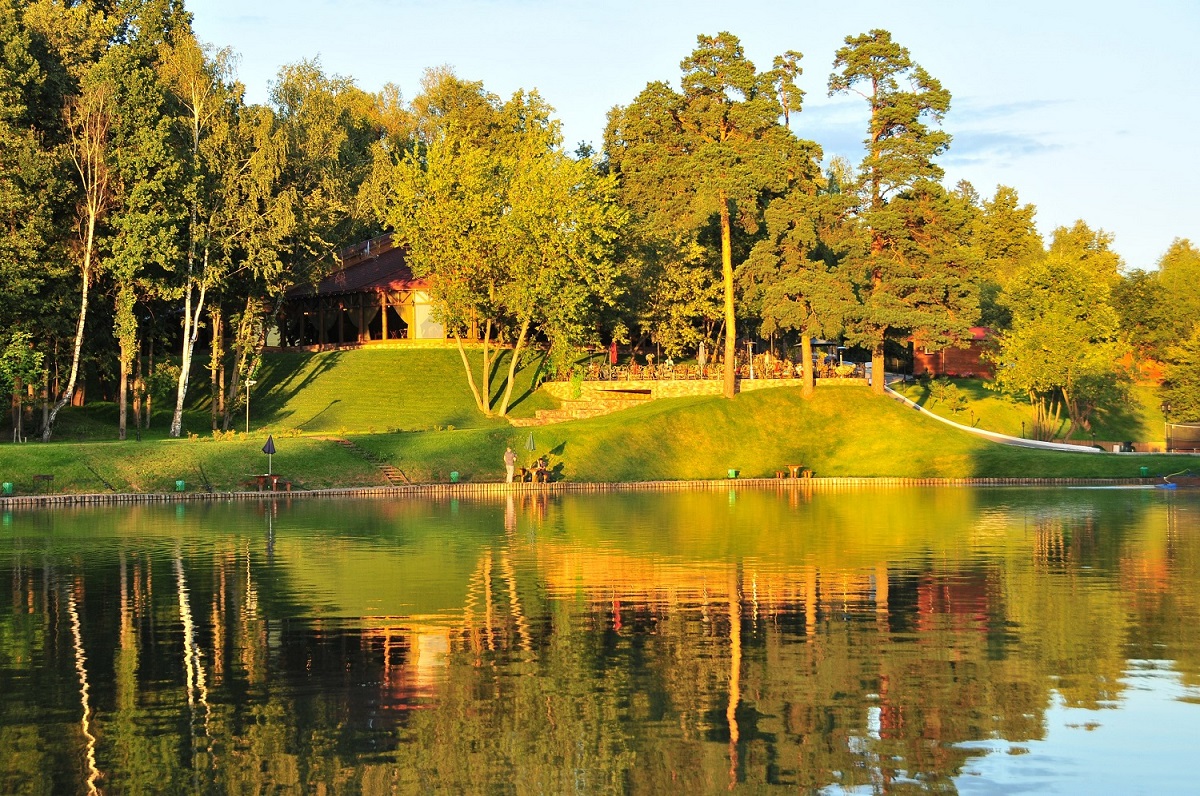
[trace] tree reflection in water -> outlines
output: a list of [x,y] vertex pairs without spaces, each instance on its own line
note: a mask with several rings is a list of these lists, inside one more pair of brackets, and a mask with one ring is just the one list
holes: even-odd
[[1166,660],[1193,701],[1200,686],[1200,546],[1195,537],[1197,502],[1186,496],[1053,491],[887,490],[823,493],[787,485],[774,492],[584,496],[518,495],[448,506],[424,501],[192,507],[174,517],[156,507],[12,514],[0,540],[0,561],[12,581],[0,619],[0,792],[146,791],[565,792],[713,792],[739,787],[954,790],[970,760],[989,753],[984,741],[1018,746],[1044,740],[1050,706],[1120,709],[1132,660]]

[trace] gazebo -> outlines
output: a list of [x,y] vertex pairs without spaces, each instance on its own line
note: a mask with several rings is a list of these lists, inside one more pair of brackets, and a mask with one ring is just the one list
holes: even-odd
[[445,340],[444,326],[432,319],[426,281],[414,277],[406,262],[404,248],[395,246],[389,233],[342,250],[339,256],[343,266],[316,284],[297,286],[288,292],[278,315],[278,337],[270,342],[279,347],[316,349],[365,346],[372,344],[419,340]]

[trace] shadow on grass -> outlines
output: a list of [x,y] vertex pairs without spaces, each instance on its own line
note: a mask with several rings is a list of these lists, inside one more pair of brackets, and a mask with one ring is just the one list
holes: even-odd
[[[295,397],[318,380],[321,376],[337,367],[344,353],[336,351],[307,353],[285,352],[264,359],[258,380],[257,391],[263,394],[260,404],[265,422],[281,423],[288,417],[282,414],[284,407]],[[315,416],[296,427],[301,428],[314,420]]]
[[[546,352],[527,349],[523,354],[527,361],[518,363],[518,367],[514,374],[514,391],[509,403],[508,410],[510,411],[519,406],[537,391],[537,377],[541,372],[547,356]],[[489,397],[489,407],[496,409],[507,385],[507,364],[503,369],[503,378],[499,377],[502,361],[507,362],[513,353],[510,349],[499,353],[493,361],[490,383],[495,389],[494,394]],[[518,393],[519,385],[524,381],[524,389]]]
[[307,420],[294,426],[296,429],[303,430],[310,424],[314,422],[331,409],[337,404],[341,402],[341,399],[334,399],[329,404]]

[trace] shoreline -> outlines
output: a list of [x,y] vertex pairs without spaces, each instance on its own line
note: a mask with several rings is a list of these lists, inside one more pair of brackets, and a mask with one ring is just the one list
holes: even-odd
[[811,478],[750,478],[670,481],[513,483],[495,482],[471,483],[435,483],[382,487],[358,487],[312,490],[275,491],[51,494],[0,497],[0,509],[42,507],[262,500],[363,498],[494,496],[510,494],[544,494],[649,491],[715,491],[740,488],[790,490],[831,491],[886,487],[1153,487],[1163,482],[1159,477],[1101,478],[1006,478],[984,477],[954,478],[867,477],[815,477]]

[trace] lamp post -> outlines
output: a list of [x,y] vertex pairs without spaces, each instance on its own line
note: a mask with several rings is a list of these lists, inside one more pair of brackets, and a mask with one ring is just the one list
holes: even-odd
[[256,384],[256,381],[248,379],[245,383],[246,387],[246,433],[248,434],[249,430],[250,412],[250,388]]
[[752,381],[755,379],[754,364],[753,349],[754,345],[753,341],[748,339],[747,342],[747,346],[749,369],[749,377]]

